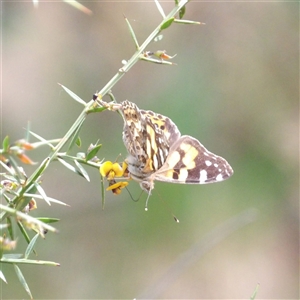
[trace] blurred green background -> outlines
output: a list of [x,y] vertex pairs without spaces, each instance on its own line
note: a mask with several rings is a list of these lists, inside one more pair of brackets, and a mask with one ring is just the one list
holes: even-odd
[[[35,216],[47,216],[62,219],[56,225],[60,234],[47,234],[45,240],[40,239],[37,245],[38,259],[60,262],[62,267],[20,266],[36,299],[131,299],[140,296],[151,298],[159,283],[161,289],[158,298],[197,299],[249,299],[258,282],[260,286],[256,299],[299,299],[299,222],[298,133],[299,129],[298,108],[299,84],[299,3],[277,2],[194,2],[188,3],[185,18],[205,22],[206,26],[173,25],[163,33],[163,40],[152,44],[148,50],[166,50],[169,55],[178,54],[173,60],[177,66],[166,66],[140,62],[131,69],[114,88],[113,92],[119,102],[127,98],[143,109],[149,109],[167,116],[175,122],[182,133],[197,137],[209,150],[226,158],[236,172],[231,179],[222,183],[202,186],[157,183],[149,202],[149,212],[144,211],[145,193],[138,202],[133,202],[125,190],[119,197],[107,192],[105,211],[101,210],[100,179],[97,170],[90,169],[91,184],[66,169],[55,161],[43,177],[43,187],[49,196],[68,203],[72,207],[50,206],[38,200],[38,210],[31,212]],[[61,83],[87,101],[106,84],[122,65],[121,60],[130,58],[135,49],[122,14],[129,19],[141,44],[162,19],[153,1],[83,2],[94,14],[87,15],[62,2],[40,2],[36,9],[31,2],[2,2],[2,70],[1,139],[8,134],[12,141],[23,138],[28,121],[33,131],[47,139],[62,137],[83,109],[65,93],[57,83]],[[99,139],[103,146],[98,156],[114,161],[120,153],[126,158],[126,151],[121,139],[122,121],[117,113],[107,112],[89,115],[81,133],[83,144],[81,151]],[[187,251],[194,248],[204,236],[229,219],[252,208],[258,213],[255,221],[233,233],[186,267],[175,263]],[[2,299],[17,299],[27,297],[10,265],[1,265],[9,283],[0,285]],[[43,148],[29,154],[34,160],[40,162],[48,155],[49,149]],[[128,186],[134,198],[138,197],[141,188],[133,182]],[[169,283],[168,270],[174,263],[178,276]],[[172,9],[173,1],[161,3],[167,14]],[[20,238],[16,252],[24,252],[24,244]],[[179,218],[180,224],[174,223],[170,210]],[[25,166],[27,173],[32,174],[34,167]],[[196,247],[196,253],[204,250]]]

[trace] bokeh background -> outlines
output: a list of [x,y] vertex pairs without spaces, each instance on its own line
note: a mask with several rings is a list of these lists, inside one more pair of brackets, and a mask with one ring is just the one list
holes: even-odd
[[[118,197],[107,192],[105,211],[101,209],[100,177],[97,170],[89,168],[90,184],[55,161],[43,176],[43,187],[48,195],[68,203],[71,207],[49,206],[38,200],[38,209],[31,215],[55,217],[61,220],[56,226],[60,234],[47,234],[45,240],[40,239],[37,245],[38,259],[60,262],[61,267],[21,266],[35,299],[131,299],[135,297],[181,299],[248,299],[259,282],[260,286],[256,299],[299,299],[299,212],[298,141],[299,121],[298,111],[299,81],[299,2],[203,2],[195,1],[188,4],[185,18],[205,22],[206,26],[173,25],[163,33],[164,39],[150,45],[149,50],[166,50],[169,55],[178,54],[173,60],[177,66],[167,66],[140,62],[131,69],[112,90],[118,101],[128,99],[144,109],[149,109],[170,117],[178,126],[182,133],[197,137],[209,150],[226,158],[234,168],[235,174],[231,179],[222,183],[203,186],[190,186],[157,183],[149,202],[149,212],[144,211],[145,193],[138,202],[132,201],[126,190]],[[87,15],[60,1],[41,1],[36,8],[30,1],[2,2],[2,62],[1,139],[8,134],[13,141],[24,137],[28,121],[32,130],[46,139],[63,137],[83,108],[68,96],[57,83],[65,85],[87,102],[95,92],[101,89],[122,65],[121,60],[130,58],[135,48],[122,14],[129,19],[141,44],[162,19],[153,1],[105,1],[83,2],[94,14]],[[121,139],[122,121],[117,113],[107,112],[89,115],[81,131],[82,151],[99,139],[103,146],[98,156],[114,161],[119,154],[126,158],[126,151]],[[204,237],[225,222],[245,212],[255,212],[255,218],[246,226],[237,225],[232,233],[205,251],[206,246],[214,241],[208,240],[199,246]],[[27,297],[10,265],[0,265],[10,284],[1,283],[1,298],[6,299],[18,299]],[[40,162],[49,154],[47,147],[30,153],[33,160]],[[139,185],[133,182],[128,186],[134,198],[138,198],[140,191]],[[161,3],[167,14],[172,9],[173,1]],[[24,252],[24,244],[20,238],[16,252]],[[171,211],[180,219],[179,225],[173,221]],[[34,167],[24,166],[29,175],[34,171]],[[170,269],[178,275],[171,281]],[[193,264],[187,264],[192,255],[194,259]],[[159,295],[152,295],[159,286]],[[184,256],[192,248],[192,254]]]

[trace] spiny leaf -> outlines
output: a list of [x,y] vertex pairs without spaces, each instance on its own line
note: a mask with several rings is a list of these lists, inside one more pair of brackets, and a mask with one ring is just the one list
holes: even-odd
[[12,169],[10,173],[10,175],[11,173],[18,182],[18,183],[22,183],[21,182],[20,180],[25,177],[23,177],[19,168],[19,166],[15,160],[13,156],[9,155],[9,161],[11,165]]
[[51,206],[51,205],[50,201],[49,201],[47,196],[43,188],[39,184],[35,182],[34,184],[37,190],[42,197],[45,202],[50,206]]
[[57,83],[73,98],[73,99],[84,106],[85,106],[87,105],[88,104],[73,92],[66,87],[61,84]]
[[129,29],[131,35],[134,41],[136,49],[139,49],[139,45],[135,34],[133,29],[129,21],[125,15],[124,16],[125,20]]
[[154,0],[157,7],[159,11],[163,18],[165,18],[165,14],[162,7],[158,1],[159,0]]
[[[15,264],[23,264],[40,265],[59,266],[60,266],[60,264],[55,262],[50,261],[34,260],[27,259],[21,258],[13,258],[17,256],[15,254],[14,256],[8,255],[4,255],[0,262],[4,263]],[[17,255],[21,256],[23,255],[19,254]]]
[[64,160],[62,158],[58,157],[57,158],[60,163],[61,163],[67,168],[73,172],[85,178],[85,177],[80,170],[76,169],[75,167]]
[[0,161],[0,165],[8,172],[14,177],[15,174],[14,173],[12,169],[7,166],[4,162],[3,163],[1,159]]
[[251,297],[250,296],[250,300],[254,300],[256,297],[260,284],[258,283]]
[[[31,177],[30,182],[27,182],[27,186],[30,186],[30,183],[35,182],[36,182],[39,177],[41,176],[44,171],[48,166],[50,162],[50,158],[48,156],[41,164],[33,174]],[[29,191],[28,189],[27,191]]]
[[76,144],[79,137],[79,134],[82,126],[84,122],[84,119],[82,119],[80,123],[77,127],[73,135],[68,147],[67,152],[69,152],[72,148],[74,145],[75,144]]
[[[69,205],[63,202],[53,198],[49,197],[47,197],[47,200],[50,202],[56,203],[61,205],[68,206],[69,206]],[[24,196],[32,198],[44,199],[43,198],[41,195],[36,194],[24,193]]]
[[30,238],[24,226],[21,221],[18,221],[17,224],[23,236],[28,244],[30,243]]
[[48,141],[39,135],[33,132],[34,131],[29,131],[29,133],[37,139],[41,141],[42,142],[44,142],[42,143],[48,145],[52,148],[54,148],[54,146]]
[[175,23],[186,24],[191,25],[189,24],[194,25],[205,25],[206,23],[195,21],[187,20],[183,20],[175,19],[174,21]]
[[58,232],[56,231],[58,230],[53,227],[38,220],[37,219],[26,214],[14,209],[7,206],[5,206],[0,203],[0,210],[2,210],[12,215],[16,216],[21,219],[28,223],[31,223],[41,227],[42,228],[46,229],[52,232]]
[[27,259],[32,251],[34,251],[34,249],[33,249],[38,237],[39,237],[40,234],[38,232],[31,240],[26,249],[24,257],[26,258],[24,259]]
[[76,160],[74,161],[76,165],[85,179],[89,182],[90,182],[90,179],[88,174],[81,164]]
[[2,271],[0,269],[0,279],[2,279],[7,285],[7,282],[5,277]]
[[27,283],[24,276],[23,275],[19,267],[15,264],[13,264],[14,266],[14,268],[18,278],[22,285],[25,290],[30,297],[32,300],[33,298],[31,292]]
[[67,168],[73,172],[78,174],[78,172],[76,168],[61,158],[59,157],[57,158],[59,162],[65,166]]

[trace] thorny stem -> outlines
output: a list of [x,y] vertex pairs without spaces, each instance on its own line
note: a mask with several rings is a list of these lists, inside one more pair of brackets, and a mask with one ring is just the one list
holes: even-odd
[[[107,94],[112,88],[140,59],[141,54],[157,35],[161,30],[161,26],[168,20],[176,15],[182,7],[188,3],[188,0],[181,0],[172,10],[153,31],[146,39],[124,66],[121,67],[118,71],[104,87],[100,90],[98,94],[103,96]],[[76,131],[76,130],[83,122],[87,116],[88,113],[91,112],[91,109],[95,104],[94,100],[90,100],[86,105],[84,109],[71,127],[65,135],[55,147],[49,155],[49,162],[55,159],[57,155],[66,144]],[[20,208],[20,209],[24,208],[28,204],[24,202]],[[20,195],[15,197],[12,201],[15,203]],[[27,182],[31,182],[31,177],[29,177]],[[23,187],[22,190],[26,192],[26,187]],[[47,169],[45,168],[43,172]]]

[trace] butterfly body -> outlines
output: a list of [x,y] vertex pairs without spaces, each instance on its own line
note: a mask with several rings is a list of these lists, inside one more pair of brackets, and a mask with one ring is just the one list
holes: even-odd
[[140,110],[135,104],[126,100],[121,103],[120,108],[123,114],[124,121],[123,136],[123,141],[129,154],[126,161],[130,175],[133,179],[140,183],[141,188],[150,194],[156,180],[165,182],[185,184],[204,184],[222,181],[228,178],[233,174],[233,170],[225,159],[210,152],[196,139],[187,135],[181,136],[180,132],[174,122],[169,118],[151,111]]

